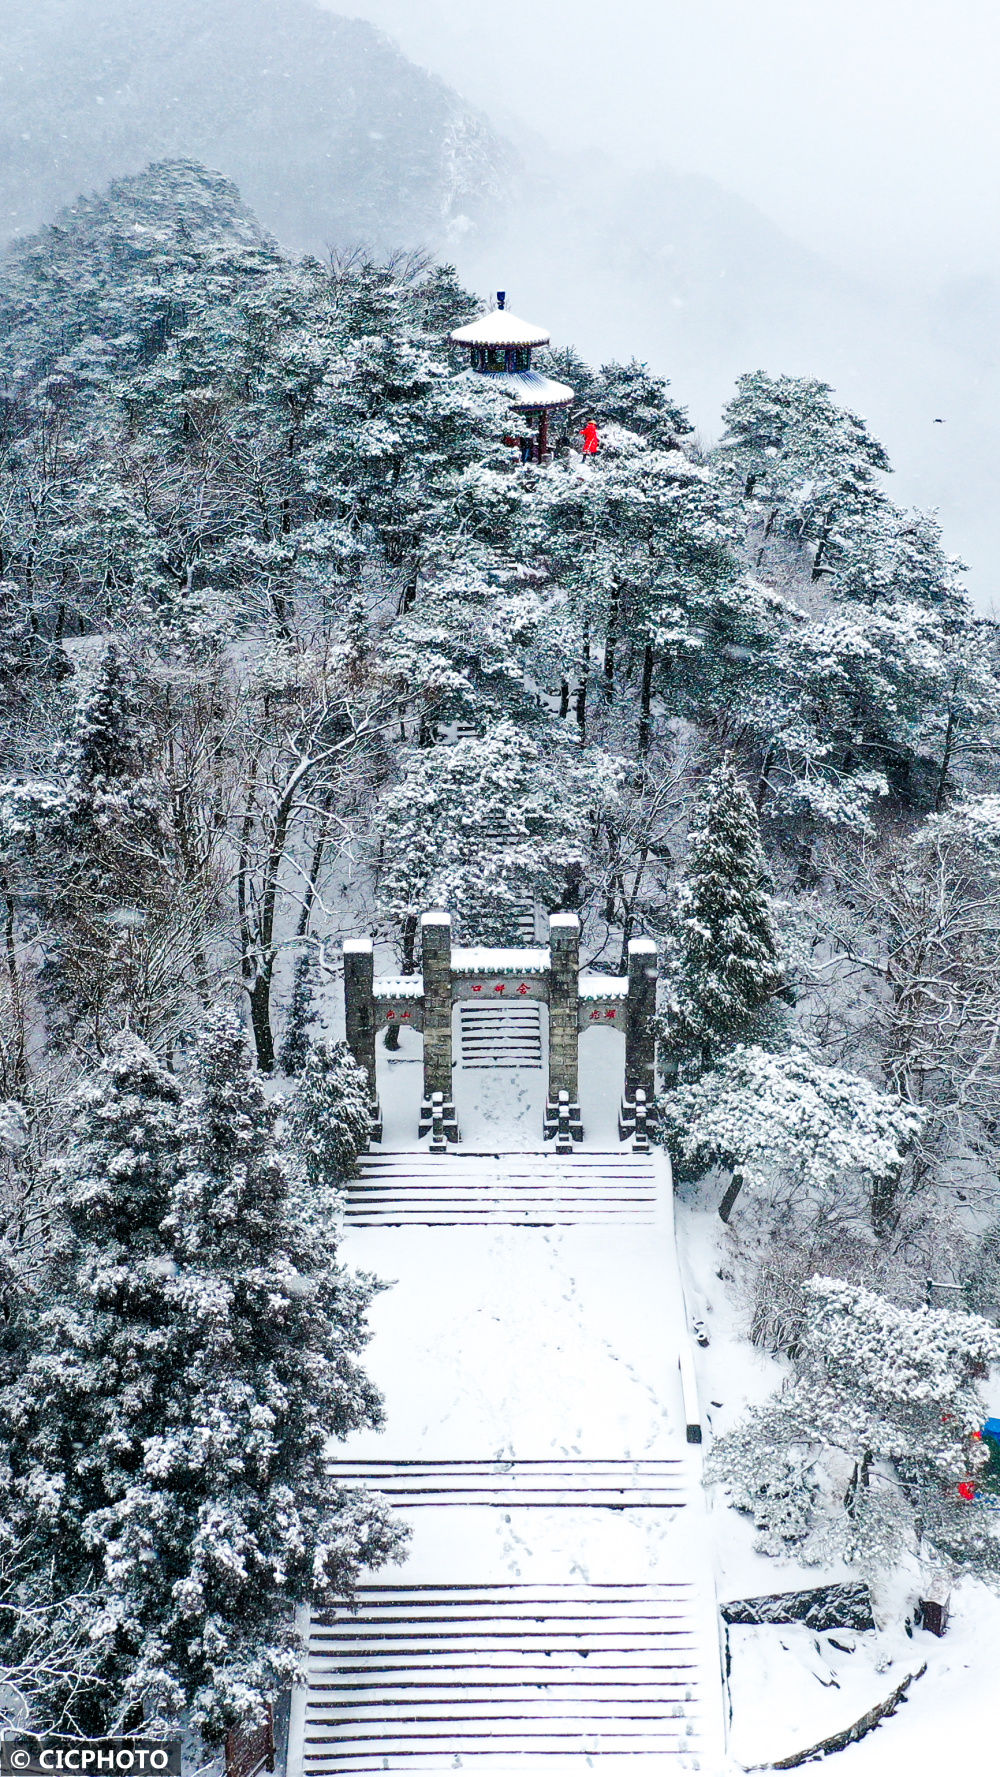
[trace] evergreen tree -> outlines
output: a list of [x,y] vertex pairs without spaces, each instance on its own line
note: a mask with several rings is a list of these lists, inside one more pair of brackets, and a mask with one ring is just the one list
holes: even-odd
[[982,1473],[989,1456],[978,1436],[986,1412],[977,1383],[1000,1357],[1000,1333],[974,1314],[900,1307],[860,1285],[816,1277],[803,1288],[804,1314],[790,1381],[774,1400],[751,1410],[745,1422],[714,1447],[708,1473],[728,1486],[733,1503],[756,1518],[762,1551],[813,1560],[848,1559],[872,1575],[897,1565],[904,1552],[995,1579],[1000,1570],[1000,1541],[994,1536]]
[[129,689],[117,647],[112,643],[105,648],[95,680],[82,697],[76,712],[68,753],[74,782],[81,798],[88,792],[110,794],[117,787],[137,778],[142,772],[142,758],[137,719],[138,713],[136,701]]
[[598,411],[606,419],[638,433],[659,449],[677,448],[679,439],[693,431],[685,410],[669,394],[669,382],[651,372],[648,365],[633,358],[627,363],[613,362],[602,366],[599,381]]
[[334,1187],[356,1174],[358,1156],[368,1148],[373,1124],[368,1079],[343,1043],[334,1044],[316,1040],[307,1042],[297,1087],[289,1106],[289,1123],[310,1184],[318,1189]]
[[676,1066],[686,1062],[703,1069],[732,1046],[776,1029],[775,1000],[783,984],[767,891],[768,880],[754,804],[738,780],[732,760],[728,755],[710,777],[694,820],[685,875],[677,891],[668,956],[669,998],[665,1023],[665,1051]]
[[959,559],[948,555],[943,547],[940,527],[934,515],[901,511],[885,499],[873,510],[866,513],[864,523],[843,537],[831,562],[830,587],[836,599],[859,603],[873,610],[885,605],[907,601],[941,610],[952,618],[961,618],[967,602],[962,578],[967,569]]
[[906,1151],[923,1126],[923,1113],[895,1095],[882,1092],[858,1075],[820,1065],[800,1047],[778,1055],[739,1043],[710,1070],[665,1095],[662,1110],[673,1154],[689,1176],[719,1165],[733,1174],[720,1211],[726,1221],[744,1184],[754,1193],[776,1191],[785,1203],[801,1193],[810,1211],[822,1217],[833,1196],[845,1204],[853,1180],[861,1180],[865,1208],[873,1218],[883,1183],[898,1178]]
[[296,1605],[349,1593],[360,1564],[379,1564],[400,1545],[384,1509],[362,1494],[339,1491],[325,1479],[324,1454],[328,1437],[380,1421],[380,1400],[356,1362],[373,1285],[337,1268],[328,1193],[294,1185],[276,1135],[278,1115],[252,1071],[240,1022],[226,1010],[212,1015],[199,1038],[195,1091],[182,1100],[177,1083],[134,1038],[122,1038],[95,1082],[85,1089],[61,1180],[68,1241],[50,1276],[51,1304],[39,1317],[37,1349],[2,1397],[6,1442],[2,1514],[15,1529],[34,1533],[63,1597],[92,1587],[105,1690],[95,1687],[87,1730],[107,1730],[141,1702],[146,1715],[175,1721],[184,1709],[211,1739],[288,1683],[298,1664],[292,1619]]
[[307,947],[296,957],[293,978],[293,985],[285,1032],[279,1056],[280,1066],[287,1075],[293,1076],[300,1073],[309,1052],[309,1026],[316,1014],[316,963],[311,949]]
[[588,819],[606,796],[615,794],[617,772],[613,760],[582,761],[573,755],[550,752],[508,720],[475,737],[417,752],[402,783],[382,796],[378,826],[386,854],[381,898],[403,926],[431,906],[449,907],[469,940],[503,943],[514,940],[519,916],[535,901],[551,909],[562,903],[568,874],[574,865],[581,874],[587,859]]
[[706,627],[711,628],[721,599],[739,572],[729,502],[715,473],[673,449],[656,448],[636,432],[615,424],[606,428],[595,474],[582,474],[577,463],[562,464],[548,473],[524,508],[521,546],[530,560],[545,562],[555,584],[550,629],[565,636],[561,676],[576,690],[572,700],[581,741],[585,741],[597,690],[610,702],[617,698],[626,679],[639,680],[637,751],[649,752],[653,700],[660,699],[673,714],[703,708],[706,683]]
[[891,466],[883,447],[870,433],[864,420],[849,410],[836,407],[830,386],[813,379],[783,376],[774,378],[759,370],[739,377],[736,395],[724,410],[726,433],[715,452],[716,460],[732,477],[763,526],[760,560],[769,538],[780,533],[800,545],[813,545],[811,573],[814,581],[826,571],[828,555],[842,533],[869,519],[884,499],[876,472],[888,472]]

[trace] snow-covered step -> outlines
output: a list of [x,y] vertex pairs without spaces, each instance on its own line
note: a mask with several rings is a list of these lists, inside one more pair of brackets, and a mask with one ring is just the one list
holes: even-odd
[[358,1177],[347,1184],[346,1219],[353,1226],[512,1224],[526,1226],[630,1222],[651,1226],[657,1215],[657,1184],[653,1157],[625,1151],[580,1151],[565,1157],[547,1153],[476,1154],[457,1147],[441,1155],[422,1151],[374,1152],[360,1158]]
[[302,1771],[320,1774],[455,1769],[467,1760],[518,1763],[544,1754],[547,1773],[591,1769],[595,1755],[634,1768],[635,1757],[670,1759],[672,1768],[696,1768],[705,1719],[700,1676],[701,1654],[690,1585],[680,1582],[582,1584],[496,1583],[360,1587],[354,1608],[317,1613],[310,1624]]
[[686,1500],[686,1475],[681,1458],[597,1460],[574,1457],[483,1461],[431,1460],[332,1460],[327,1471],[339,1484],[376,1489],[397,1508],[475,1506],[624,1509],[682,1509]]
[[462,1067],[483,1069],[542,1068],[542,1051],[540,1008],[536,1003],[526,1002],[510,1005],[470,1003],[461,1003],[459,1013],[459,1062]]

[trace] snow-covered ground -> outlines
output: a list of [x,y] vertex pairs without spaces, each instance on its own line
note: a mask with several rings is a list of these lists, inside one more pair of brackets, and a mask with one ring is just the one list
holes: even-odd
[[[626,1458],[681,1456],[689,1503],[680,1511],[444,1507],[411,1511],[414,1533],[406,1564],[381,1577],[394,1584],[653,1582],[688,1574],[697,1579],[702,1606],[700,1633],[707,1663],[714,1657],[714,1602],[855,1578],[845,1569],[815,1569],[758,1555],[752,1525],[728,1507],[719,1488],[702,1495],[698,1453],[687,1446],[676,1366],[683,1316],[706,1326],[710,1344],[693,1350],[706,1440],[721,1433],[781,1382],[781,1364],[748,1344],[739,1289],[712,1188],[679,1192],[675,1208],[682,1287],[674,1271],[669,1230],[634,1227],[366,1228],[349,1232],[345,1256],[393,1283],[374,1305],[368,1364],[386,1394],[387,1430],[354,1438],[336,1454],[359,1459]],[[846,1728],[924,1666],[897,1712],[861,1742],[831,1756],[843,1777],[935,1777],[982,1760],[995,1734],[1000,1601],[982,1585],[967,1581],[954,1594],[950,1630],[943,1640],[904,1627],[900,1599],[885,1598],[883,1626],[867,1633],[788,1626],[730,1629],[729,1750],[702,1748],[701,1771],[722,1773],[767,1766]],[[455,1092],[465,1151],[524,1152],[537,1149],[546,1084],[540,1068],[468,1072],[458,1065]],[[622,1037],[602,1030],[581,1042],[581,1092],[588,1150],[616,1150]],[[379,1051],[380,1088],[386,1125],[383,1152],[413,1149],[421,1092],[421,1038],[405,1029],[396,1055]]]
[[[540,1147],[547,1078],[545,1068],[489,1071],[470,1070],[455,1066],[455,1101],[463,1145],[473,1150],[526,1151]],[[624,1069],[624,1035],[614,1029],[586,1030],[580,1040],[580,1102],[584,1108],[584,1146],[596,1150],[618,1149],[617,1121]],[[403,1027],[397,1052],[386,1051],[380,1038],[377,1049],[378,1085],[383,1114],[383,1151],[415,1147],[421,1098],[423,1040],[417,1031]],[[453,1050],[459,1059],[458,1011]],[[543,1053],[547,1007],[542,1007]]]
[[[331,1453],[339,1460],[561,1459],[576,1462],[661,1458],[674,1462],[679,1504],[669,1507],[496,1504],[412,1509],[413,1537],[405,1565],[377,1577],[388,1585],[446,1587],[686,1586],[683,1631],[694,1649],[677,1708],[687,1738],[668,1766],[711,1773],[722,1767],[723,1698],[718,1627],[697,1448],[689,1445],[677,1363],[683,1333],[667,1167],[658,1159],[660,1213],[613,1226],[348,1228],[343,1248],[349,1262],[393,1282],[372,1307],[373,1338],[365,1365],[386,1394],[386,1431],[358,1434]],[[520,1752],[515,1769],[554,1772],[553,1758]],[[600,1656],[586,1668],[579,1671],[598,1680],[608,1663]],[[382,1101],[399,1109],[396,1092]],[[600,1768],[617,1768],[601,1753]],[[310,1702],[311,1722],[321,1706]]]

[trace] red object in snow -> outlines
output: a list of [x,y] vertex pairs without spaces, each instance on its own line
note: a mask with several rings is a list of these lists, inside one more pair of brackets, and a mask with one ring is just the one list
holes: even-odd
[[596,425],[592,420],[582,431],[583,445],[582,449],[585,456],[598,454],[599,446],[599,438]]
[[967,1501],[974,1501],[975,1497],[975,1489],[974,1484],[970,1481],[966,1480],[958,1484],[958,1492],[961,1498]]

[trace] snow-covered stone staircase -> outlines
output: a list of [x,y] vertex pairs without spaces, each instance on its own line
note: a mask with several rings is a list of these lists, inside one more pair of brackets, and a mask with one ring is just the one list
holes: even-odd
[[459,1057],[461,1068],[484,1069],[541,1068],[543,1061],[540,1009],[537,1003],[528,1001],[510,1005],[463,1003],[459,1009]]
[[704,1735],[704,1701],[700,1694],[698,1635],[691,1608],[691,1587],[685,1583],[365,1585],[355,1608],[317,1614],[311,1625],[302,1769],[319,1777],[347,1777],[376,1771],[531,1770],[536,1757],[554,1777],[591,1770],[635,1769],[635,1759],[669,1761],[667,1768],[698,1770]]
[[681,1458],[599,1460],[574,1458],[500,1459],[495,1461],[419,1460],[330,1461],[327,1471],[340,1486],[364,1486],[385,1496],[392,1506],[401,1510],[429,1507],[471,1506],[573,1508],[624,1510],[682,1508],[686,1501],[687,1478]]
[[474,1155],[459,1147],[440,1155],[427,1152],[372,1152],[361,1159],[359,1176],[347,1185],[346,1220],[355,1227],[418,1225],[465,1226],[505,1223],[528,1227],[624,1222],[651,1225],[656,1216],[657,1190],[653,1158],[623,1150],[615,1152],[586,1151],[565,1158],[546,1151]]
[[466,1771],[485,1777],[609,1777],[675,1771],[717,1777],[724,1764],[724,1720],[717,1612],[706,1546],[698,1450],[684,1435],[698,1412],[684,1378],[686,1336],[676,1267],[669,1168],[663,1155],[583,1149],[563,1158],[547,1150],[472,1153],[460,1146],[444,1155],[386,1149],[368,1154],[347,1193],[344,1260],[395,1282],[372,1305],[373,1340],[365,1364],[385,1395],[387,1433],[361,1432],[327,1452],[331,1485],[378,1492],[410,1523],[413,1537],[401,1569],[366,1575],[353,1604],[314,1613],[308,1629],[307,1684],[294,1694],[287,1777],[354,1777]]

